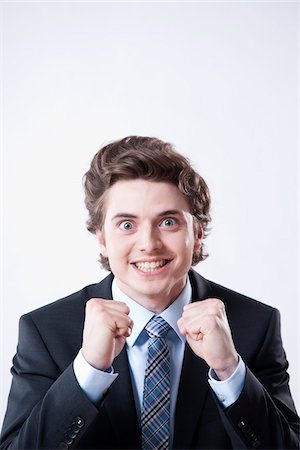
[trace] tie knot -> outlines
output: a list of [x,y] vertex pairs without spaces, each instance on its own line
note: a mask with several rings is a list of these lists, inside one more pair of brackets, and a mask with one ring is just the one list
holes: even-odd
[[153,338],[154,337],[160,338],[164,338],[168,332],[171,328],[171,327],[162,317],[158,316],[153,316],[151,320],[149,321],[145,327],[146,332],[148,333],[149,337]]

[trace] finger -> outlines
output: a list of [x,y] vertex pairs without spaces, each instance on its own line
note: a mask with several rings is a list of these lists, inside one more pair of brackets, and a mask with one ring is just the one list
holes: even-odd
[[119,337],[129,337],[131,335],[132,329],[133,328],[128,327],[124,327],[122,328],[118,328],[116,331],[116,335],[114,336]]
[[179,330],[182,335],[189,336],[194,340],[201,340],[203,337],[203,333],[197,329],[200,327],[196,327],[194,332],[190,332],[192,331],[187,327],[183,318],[180,318],[177,322],[179,329]]
[[114,301],[108,300],[106,301],[106,305],[109,309],[121,312],[125,314],[129,314],[130,313],[130,309],[126,303],[118,301],[112,300]]
[[184,324],[188,334],[193,335],[197,335],[200,333],[203,335],[207,335],[218,327],[222,321],[215,315],[211,314],[213,315],[206,315],[202,317],[197,316],[195,317],[188,318],[184,318]]
[[117,336],[124,336],[128,337],[131,333],[134,324],[132,320],[129,316],[125,315],[120,315],[116,317],[114,317],[114,325],[113,330]]
[[90,308],[94,308],[101,311],[102,310],[106,310],[119,311],[124,313],[125,314],[129,314],[130,310],[126,303],[113,300],[108,300],[97,298],[93,298],[89,300],[88,301],[86,306],[90,309]]
[[187,331],[185,327],[183,318],[181,317],[177,322],[179,330],[182,335],[186,335],[187,333]]
[[179,319],[180,322],[179,327],[181,334],[188,336],[192,339],[197,341],[202,339],[203,338],[203,334],[199,325],[199,321],[195,321],[195,323],[191,324],[183,318]]
[[211,298],[199,301],[198,301],[185,305],[183,309],[185,313],[186,312],[190,312],[197,309],[200,309],[204,311],[211,310],[223,310],[224,308],[224,304],[220,299],[214,298]]
[[202,340],[204,335],[203,334],[201,331],[197,331],[199,332],[189,333],[186,335],[191,338],[191,339],[195,341],[199,341]]
[[199,304],[194,306],[194,307],[183,311],[182,318],[183,316],[184,320],[191,321],[195,319],[199,321],[202,321],[202,319],[208,316],[212,316],[222,318],[222,319],[226,317],[224,306],[222,303],[217,304],[213,304],[211,303],[202,305],[200,301]]
[[119,333],[125,334],[125,333],[129,335],[127,337],[131,335],[132,329],[134,325],[133,320],[129,319],[131,318],[127,316],[129,320],[128,320],[127,324],[125,319],[124,321],[122,322],[126,324],[123,327],[120,321],[119,323],[118,321],[117,325],[117,329]]
[[[128,337],[131,335],[133,326],[134,326],[134,322],[132,320],[129,316],[127,316],[122,319],[124,320],[119,320],[116,324],[116,336],[121,337],[121,336]],[[126,320],[127,317],[127,322]]]

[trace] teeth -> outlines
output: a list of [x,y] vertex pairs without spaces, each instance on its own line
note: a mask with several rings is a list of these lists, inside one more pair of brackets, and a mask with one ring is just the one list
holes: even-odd
[[150,262],[139,262],[135,263],[136,267],[140,270],[144,272],[152,272],[165,265],[166,264],[166,260],[158,260],[160,261]]

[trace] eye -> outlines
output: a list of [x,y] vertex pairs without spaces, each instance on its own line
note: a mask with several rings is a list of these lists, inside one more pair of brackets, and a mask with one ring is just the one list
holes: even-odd
[[119,224],[119,228],[125,231],[130,231],[133,227],[133,225],[131,221],[125,220],[127,221],[124,221]]
[[162,221],[161,225],[165,227],[171,227],[175,225],[177,225],[177,221],[173,218],[166,218]]

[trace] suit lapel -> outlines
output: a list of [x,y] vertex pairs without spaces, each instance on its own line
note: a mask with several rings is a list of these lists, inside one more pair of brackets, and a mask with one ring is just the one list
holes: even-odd
[[[173,447],[180,449],[191,448],[193,437],[195,433],[198,420],[201,413],[207,396],[209,392],[208,377],[208,367],[204,360],[195,355],[187,343],[186,344],[176,406],[175,419]],[[191,270],[189,274],[192,288],[192,302],[204,299],[211,295],[211,289],[209,283],[198,274]]]
[[180,381],[176,406],[173,448],[184,449],[191,448],[191,444],[200,415],[203,407],[204,402],[209,391],[207,379],[208,367],[204,361],[195,355],[188,345],[186,345],[182,371]]
[[104,403],[104,406],[110,419],[118,444],[118,448],[129,449],[134,449],[141,448],[141,439],[137,415],[129,370],[129,366],[127,354],[125,347],[114,361],[114,369],[119,375],[110,388]]

